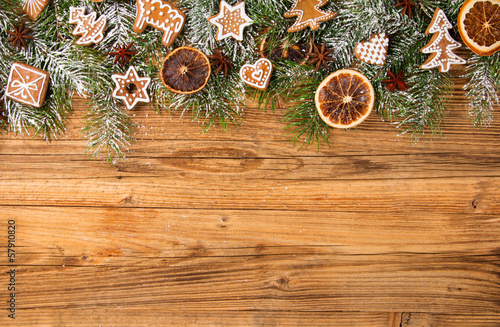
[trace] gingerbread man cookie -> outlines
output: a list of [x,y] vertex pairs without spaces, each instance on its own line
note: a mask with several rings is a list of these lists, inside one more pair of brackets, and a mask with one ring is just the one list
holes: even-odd
[[137,11],[135,23],[133,29],[137,33],[142,33],[146,28],[149,25],[163,32],[162,44],[167,47],[171,46],[180,33],[185,23],[186,19],[185,14],[178,9],[162,0],[137,0]]
[[263,58],[261,58],[253,65],[246,64],[241,67],[239,74],[243,81],[248,85],[254,88],[264,91],[266,90],[269,84],[273,70],[273,66],[270,60]]
[[112,94],[114,98],[122,100],[128,110],[132,109],[138,102],[143,102],[147,103],[151,101],[147,92],[147,88],[151,82],[151,78],[147,77],[140,77],[137,72],[135,66],[130,66],[128,70],[124,75],[120,74],[113,74],[112,78],[115,83],[115,88]]
[[42,13],[47,6],[49,2],[49,0],[23,0],[23,10],[31,20],[36,20],[38,16]]
[[371,37],[369,41],[361,42],[357,45],[354,52],[356,57],[361,60],[367,63],[371,64],[380,65],[384,65],[386,60],[388,47],[389,43],[389,39],[384,32],[379,34],[375,34]]
[[103,15],[96,20],[97,13],[93,12],[88,15],[85,15],[85,7],[70,7],[70,11],[69,24],[77,24],[76,28],[72,32],[73,35],[81,35],[80,39],[74,42],[75,44],[84,46],[88,46],[92,44],[98,44],[103,40],[104,36],[103,34],[106,27],[107,21],[106,16]]
[[222,0],[220,6],[220,11],[218,14],[208,18],[208,21],[218,28],[216,39],[218,41],[231,37],[239,41],[243,41],[243,31],[245,27],[251,25],[253,22],[247,15],[245,11],[245,1],[240,2],[234,6],[229,5],[226,1]]
[[283,17],[289,18],[297,16],[295,23],[286,31],[291,32],[295,32],[304,29],[308,26],[313,30],[316,30],[320,28],[320,23],[331,19],[337,16],[338,12],[326,12],[320,9],[322,7],[329,1],[327,0],[294,0],[292,8],[285,13]]
[[18,62],[14,62],[11,67],[5,95],[9,98],[17,102],[25,104],[34,107],[39,108],[43,105],[47,91],[49,82],[49,73],[40,69]]

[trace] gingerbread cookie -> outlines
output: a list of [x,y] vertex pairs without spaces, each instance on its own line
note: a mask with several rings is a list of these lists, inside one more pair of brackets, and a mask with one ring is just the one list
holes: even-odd
[[147,103],[151,101],[147,92],[147,88],[151,82],[151,78],[147,77],[140,77],[137,72],[135,66],[130,66],[128,70],[124,75],[120,74],[113,74],[112,78],[115,83],[115,88],[112,94],[114,98],[122,100],[128,110],[132,109],[138,102],[143,102]]
[[135,23],[133,29],[137,33],[142,33],[146,28],[149,25],[163,32],[162,44],[167,47],[171,46],[180,33],[185,23],[186,19],[185,14],[178,9],[162,0],[137,0],[137,11]]
[[93,12],[88,15],[85,15],[85,7],[70,7],[70,11],[69,24],[77,24],[76,28],[72,32],[73,35],[81,35],[80,39],[74,42],[75,44],[84,46],[88,46],[92,44],[98,44],[103,40],[104,36],[103,34],[106,27],[107,21],[106,16],[103,15],[96,20],[97,13]]
[[273,70],[273,66],[270,60],[263,58],[261,58],[253,65],[246,64],[241,67],[239,74],[243,81],[248,85],[254,88],[264,91],[266,90],[269,84]]
[[465,60],[454,53],[453,50],[461,47],[461,44],[454,40],[450,35],[448,30],[452,28],[452,26],[445,14],[440,8],[436,8],[433,18],[425,33],[427,34],[434,33],[434,34],[429,43],[425,47],[420,50],[423,53],[431,53],[428,59],[419,67],[422,69],[431,69],[437,67],[441,73],[449,71],[451,65],[456,64],[466,64]]
[[50,77],[48,72],[19,62],[14,62],[11,67],[5,95],[9,98],[17,102],[38,108],[42,107],[47,91]]
[[361,42],[357,45],[354,52],[356,57],[361,60],[367,63],[377,65],[384,65],[386,60],[388,47],[389,43],[389,38],[383,33],[375,34],[371,37],[369,41]]
[[284,17],[289,18],[297,16],[295,23],[286,31],[291,32],[295,32],[304,29],[308,26],[313,30],[316,30],[320,28],[320,23],[331,19],[337,16],[338,12],[326,12],[319,9],[328,3],[328,0],[294,0],[294,2],[291,9],[287,11],[284,15]]
[[247,15],[245,11],[245,1],[240,2],[234,6],[229,5],[226,1],[222,0],[220,6],[220,11],[218,14],[208,18],[208,21],[218,28],[216,39],[218,41],[231,37],[239,41],[243,41],[243,31],[245,27],[251,25],[253,22]]
[[49,2],[49,0],[23,0],[23,10],[31,20],[36,20],[39,15],[44,11],[47,6]]

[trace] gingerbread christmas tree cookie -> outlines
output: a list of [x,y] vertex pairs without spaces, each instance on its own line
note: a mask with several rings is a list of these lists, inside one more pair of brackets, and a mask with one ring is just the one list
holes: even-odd
[[445,14],[440,8],[436,8],[432,21],[426,31],[426,34],[434,33],[434,34],[429,43],[425,47],[421,49],[421,53],[429,53],[431,54],[424,64],[420,65],[421,69],[427,69],[438,68],[440,72],[445,72],[449,71],[451,65],[458,64],[466,64],[465,60],[454,53],[453,50],[461,47],[461,44],[454,40],[450,35],[448,30],[452,28],[452,26]]
[[115,98],[123,101],[127,109],[131,109],[139,102],[143,102],[147,103],[151,101],[147,92],[147,88],[151,82],[151,78],[147,77],[140,77],[137,72],[135,67],[132,65],[124,75],[120,74],[113,74],[112,78],[115,83],[115,88],[112,95]]
[[273,70],[273,66],[270,60],[264,58],[260,58],[254,65],[246,64],[241,67],[240,72],[240,76],[245,83],[250,86],[257,89],[264,91],[266,90],[269,84]]
[[162,44],[167,47],[172,45],[182,30],[186,20],[185,14],[180,10],[163,0],[137,0],[137,11],[135,23],[133,29],[137,33],[142,33],[148,25],[153,27],[156,29],[163,31]]
[[226,1],[222,0],[220,6],[220,11],[218,14],[208,18],[208,21],[218,28],[216,39],[219,41],[229,37],[232,37],[239,41],[243,41],[243,32],[245,27],[251,25],[253,22],[247,15],[245,11],[245,3],[243,0],[234,6],[229,5]]
[[88,46],[92,44],[98,44],[103,40],[104,36],[103,34],[106,27],[107,21],[106,16],[103,15],[96,20],[97,13],[93,12],[87,15],[85,13],[85,7],[70,7],[70,11],[69,24],[77,24],[76,28],[73,30],[72,34],[76,36],[81,34],[81,37],[74,43],[82,46]]
[[327,12],[320,9],[322,7],[329,1],[327,0],[294,0],[294,2],[291,9],[287,11],[283,16],[289,18],[297,16],[295,23],[289,28],[288,27],[288,32],[295,32],[304,29],[309,26],[312,30],[316,30],[320,28],[320,23],[331,19],[337,16],[338,13],[334,12]]
[[25,104],[34,107],[39,108],[43,105],[47,91],[49,82],[49,73],[43,70],[18,62],[14,62],[11,67],[6,90],[5,95],[9,98],[17,102]]
[[40,14],[44,11],[47,6],[49,2],[49,0],[23,0],[23,9],[24,11],[31,20],[36,20]]

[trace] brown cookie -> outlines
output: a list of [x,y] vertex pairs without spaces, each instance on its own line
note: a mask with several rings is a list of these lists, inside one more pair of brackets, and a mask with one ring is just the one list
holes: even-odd
[[449,71],[451,65],[458,64],[466,64],[465,60],[454,53],[453,50],[461,47],[461,44],[454,40],[451,36],[448,30],[453,27],[447,18],[443,10],[436,8],[433,18],[425,33],[427,34],[434,33],[433,36],[428,44],[420,50],[423,53],[427,53],[431,54],[427,60],[419,67],[422,69],[427,69],[438,68],[440,72],[445,72]]
[[273,66],[270,60],[263,58],[261,58],[253,65],[246,64],[241,67],[240,72],[240,76],[245,83],[250,86],[257,89],[264,91],[266,90],[269,84],[273,70]]
[[30,106],[39,108],[43,105],[47,91],[50,77],[48,72],[42,70],[19,62],[14,62],[11,67],[5,95],[9,98],[17,102],[25,104]]
[[23,0],[23,9],[24,11],[31,20],[36,20],[38,16],[42,13],[47,6],[49,2],[49,0]]
[[142,102],[149,103],[150,99],[147,92],[147,88],[151,82],[151,78],[147,77],[140,77],[137,72],[135,66],[130,66],[128,70],[124,75],[120,74],[113,74],[112,78],[115,83],[115,88],[112,94],[112,97],[122,100],[128,110],[132,109],[138,102]]
[[137,33],[142,33],[146,28],[149,25],[163,32],[162,44],[167,47],[172,45],[180,33],[186,21],[186,17],[184,13],[170,4],[162,0],[137,0],[137,11],[135,23],[133,29]]
[[367,63],[377,65],[384,65],[386,60],[388,47],[389,43],[389,39],[385,33],[380,33],[372,35],[369,41],[361,42],[357,45],[354,52],[356,57],[361,60]]
[[98,44],[103,40],[104,36],[103,34],[106,27],[107,21],[106,16],[103,15],[96,20],[96,15],[95,11],[85,16],[85,7],[70,7],[70,11],[69,24],[77,24],[76,28],[72,32],[73,35],[82,35],[75,43],[75,44],[83,46],[88,46],[92,44]]
[[219,41],[226,38],[231,37],[239,41],[243,41],[243,31],[245,27],[251,25],[253,22],[247,15],[245,11],[245,1],[240,2],[234,6],[229,5],[226,1],[222,0],[220,6],[220,12],[217,14],[207,19],[212,24],[217,27],[218,31],[217,32],[216,40]]
[[304,29],[309,26],[312,30],[316,30],[320,28],[320,23],[331,19],[337,16],[338,13],[334,12],[326,12],[319,9],[328,3],[328,0],[294,0],[294,2],[291,9],[287,11],[284,15],[284,17],[289,18],[297,16],[295,23],[286,31],[291,32],[295,32]]

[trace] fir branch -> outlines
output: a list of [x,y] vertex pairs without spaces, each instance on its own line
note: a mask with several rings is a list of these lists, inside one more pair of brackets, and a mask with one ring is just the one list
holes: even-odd
[[463,87],[466,92],[466,96],[469,101],[468,105],[471,122],[475,127],[489,127],[493,119],[493,105],[500,105],[498,93],[500,90],[500,75],[499,71],[500,65],[500,54],[496,53],[490,56],[479,56],[475,54],[468,60],[468,64],[464,77],[468,78],[469,82]]
[[398,121],[398,128],[403,130],[399,135],[408,134],[411,139],[416,142],[422,137],[429,133],[433,136],[438,135],[442,135],[441,128],[444,122],[444,116],[447,112],[448,99],[451,95],[452,85],[449,74],[445,74],[435,70],[428,70],[415,73],[408,78],[408,83],[412,85],[408,91],[409,95],[405,105],[395,107],[397,110],[394,114]]
[[99,92],[94,92],[91,101],[91,107],[89,112],[85,117],[85,125],[82,130],[85,136],[88,140],[86,153],[90,153],[92,158],[98,157],[103,151],[109,164],[115,156],[124,157],[124,151],[128,150],[130,143],[134,141],[133,134],[134,130],[134,126],[129,116],[121,110],[116,100],[111,97],[114,86],[110,81],[109,83],[96,86],[100,88],[105,87]]
[[168,101],[171,109],[176,109],[182,108],[183,112],[187,111],[191,111],[193,120],[198,120],[202,122],[204,126],[202,131],[206,132],[218,125],[225,132],[230,124],[236,128],[241,123],[242,115],[245,104],[244,87],[239,76],[236,72],[232,71],[226,78],[218,77],[213,74],[210,81],[204,89],[194,94],[186,95],[176,94],[168,91],[170,97]]
[[297,90],[302,94],[294,94],[294,98],[296,99],[296,104],[289,109],[283,119],[290,124],[285,129],[288,135],[291,135],[291,142],[295,144],[300,141],[302,141],[301,147],[308,147],[316,141],[318,148],[323,141],[327,144],[329,144],[329,128],[319,115],[314,101],[317,85],[318,85],[316,80],[310,80],[312,81],[301,86],[300,90]]

